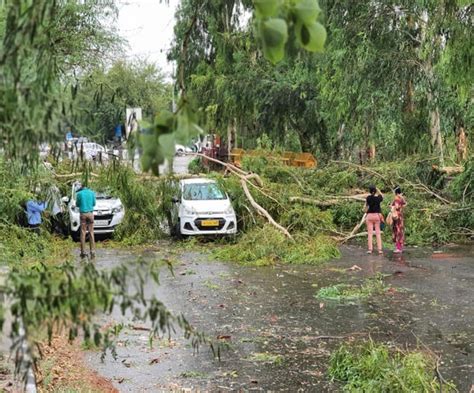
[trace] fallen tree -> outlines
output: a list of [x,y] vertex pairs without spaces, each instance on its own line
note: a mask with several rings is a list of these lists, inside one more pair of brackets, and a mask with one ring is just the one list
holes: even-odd
[[266,218],[268,222],[284,234],[287,238],[292,239],[293,238],[286,228],[276,222],[273,217],[269,214],[267,210],[257,203],[249,191],[248,185],[251,185],[261,193],[272,200],[281,205],[280,202],[273,197],[264,192],[261,188],[263,186],[263,182],[261,178],[258,174],[245,172],[245,171],[229,163],[226,163],[222,161],[199,153],[195,153],[194,156],[201,157],[218,164],[222,166],[233,175],[239,178],[243,190],[248,200],[254,209],[261,215]]

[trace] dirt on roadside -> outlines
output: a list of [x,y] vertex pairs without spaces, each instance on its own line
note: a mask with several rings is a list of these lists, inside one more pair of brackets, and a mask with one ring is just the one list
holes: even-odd
[[37,385],[40,392],[64,391],[89,392],[101,392],[114,393],[119,391],[113,387],[111,381],[101,376],[96,372],[91,370],[85,363],[83,353],[78,342],[69,343],[66,337],[59,336],[55,336],[49,346],[47,342],[40,345],[42,356],[36,371]]

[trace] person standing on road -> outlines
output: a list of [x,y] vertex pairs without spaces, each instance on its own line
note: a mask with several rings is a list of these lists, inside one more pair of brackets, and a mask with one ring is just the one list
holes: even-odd
[[95,193],[91,190],[84,186],[81,186],[76,197],[76,204],[79,209],[80,215],[80,228],[81,258],[88,256],[85,252],[86,233],[89,232],[90,255],[91,259],[95,259],[95,249],[94,226],[94,217],[93,213],[96,202]]
[[394,253],[402,253],[403,251],[405,238],[404,237],[404,221],[403,212],[404,208],[407,204],[405,199],[402,194],[401,188],[398,185],[394,190],[394,199],[390,206],[391,206],[392,230],[392,238],[395,245]]
[[380,228],[382,220],[381,207],[381,203],[383,200],[383,196],[379,189],[374,186],[370,186],[369,189],[370,195],[368,195],[366,199],[366,203],[364,209],[366,213],[366,221],[368,236],[368,249],[367,253],[371,254],[373,250],[373,233],[375,229],[375,232],[378,252],[380,255],[383,253],[382,249],[381,228]]
[[28,227],[34,232],[39,235],[40,233],[40,227],[42,220],[41,214],[46,208],[46,202],[38,202],[31,199],[26,202],[26,210],[28,222]]

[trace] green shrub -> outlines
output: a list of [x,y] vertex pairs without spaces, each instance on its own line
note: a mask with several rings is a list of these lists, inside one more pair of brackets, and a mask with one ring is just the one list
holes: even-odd
[[463,172],[455,177],[449,185],[448,190],[452,195],[456,199],[460,201],[464,200],[465,204],[469,202],[474,203],[474,158],[465,163]]
[[10,225],[0,224],[0,263],[26,267],[40,262],[44,263],[53,264],[62,263],[71,258],[72,242],[66,242],[43,229],[40,235],[38,235],[27,228],[22,228],[15,225]]
[[339,204],[332,207],[331,210],[334,218],[334,222],[337,226],[348,230],[353,228],[361,219],[364,213],[363,210],[363,204],[359,202],[347,202]]
[[205,167],[204,167],[202,163],[202,159],[199,157],[197,157],[195,158],[189,162],[188,167],[188,169],[189,173],[194,174],[198,174],[203,173],[207,171]]
[[256,227],[242,234],[236,243],[223,246],[213,251],[213,255],[218,259],[229,260],[248,265],[271,265],[278,262],[292,264],[317,264],[340,256],[337,246],[333,240],[324,235],[312,236],[302,233],[295,234],[295,241],[287,239],[282,233],[272,226],[268,224],[261,228]]
[[[435,359],[427,353],[418,351],[406,352],[391,350],[385,344],[376,344],[371,340],[365,343],[352,345],[342,345],[333,353],[330,360],[329,375],[332,379],[344,383],[343,390],[347,392],[365,392],[369,393],[388,392],[398,393],[423,392],[437,392],[442,390],[434,372],[435,368]],[[443,383],[443,391],[456,391],[453,384]]]
[[246,171],[255,173],[260,174],[264,174],[270,162],[266,155],[252,156],[248,155],[244,155],[242,159],[242,169]]
[[99,179],[95,181],[94,187],[111,189],[113,193],[119,196],[125,207],[125,217],[123,222],[119,225],[114,233],[114,237],[119,240],[125,245],[138,245],[152,242],[161,238],[165,235],[163,230],[170,221],[170,217],[172,206],[172,197],[178,195],[177,186],[179,182],[169,177],[162,177],[154,179],[139,179],[130,167],[117,166],[109,168],[100,173]]
[[284,226],[291,232],[295,231],[300,232],[304,232],[310,235],[315,235],[322,232],[334,229],[332,212],[328,210],[322,211],[314,206],[295,204],[288,210],[283,213],[280,219],[280,223]]
[[365,299],[372,296],[385,293],[390,287],[385,284],[383,279],[383,275],[377,273],[377,275],[366,280],[360,285],[338,284],[319,289],[315,297],[321,299],[337,300],[339,301],[359,299]]

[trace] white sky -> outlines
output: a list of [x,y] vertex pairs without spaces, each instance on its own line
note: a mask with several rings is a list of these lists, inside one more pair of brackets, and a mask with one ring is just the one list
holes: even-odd
[[119,34],[127,40],[129,44],[128,52],[124,56],[128,58],[141,58],[157,64],[166,76],[170,81],[173,70],[173,64],[169,63],[166,58],[166,54],[171,45],[173,36],[174,16],[179,0],[169,0],[168,2],[157,0],[118,0],[119,13],[118,26]]

